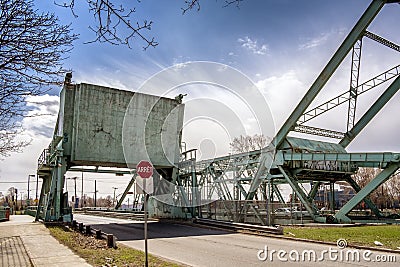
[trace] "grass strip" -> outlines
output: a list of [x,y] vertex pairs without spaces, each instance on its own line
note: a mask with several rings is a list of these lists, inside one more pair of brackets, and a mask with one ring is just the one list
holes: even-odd
[[[348,245],[358,245],[372,247],[388,248],[390,249],[399,250],[400,246],[400,225],[381,225],[377,226],[368,226],[346,227],[308,227],[284,226],[284,235],[286,236],[300,238],[312,240],[322,241],[335,242],[339,239],[345,239]],[[374,241],[378,241],[384,245],[382,246],[378,246],[374,244]]]
[[[98,240],[93,237],[89,237],[62,226],[47,226],[52,236],[56,238],[61,243],[68,247],[78,255],[86,260],[90,264],[94,266],[144,266],[144,252],[130,248],[119,243],[116,249],[112,248],[108,248],[105,240]],[[156,266],[158,267],[171,266],[175,267],[182,266],[175,263],[169,262],[151,255],[149,255],[149,266]]]

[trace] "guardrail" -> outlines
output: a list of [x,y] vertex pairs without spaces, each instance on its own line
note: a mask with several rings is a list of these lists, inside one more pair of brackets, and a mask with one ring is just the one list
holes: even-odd
[[[220,228],[232,230],[237,231],[246,231],[267,234],[283,235],[283,227],[281,226],[276,227],[270,226],[255,225],[253,224],[239,223],[224,221],[200,218],[195,218],[193,221],[194,224],[205,225]],[[143,220],[144,213],[125,213],[106,211],[85,211],[84,214],[89,215],[108,217],[114,218],[127,219],[139,220]]]
[[117,247],[116,242],[116,238],[114,235],[105,233],[100,230],[92,228],[90,225],[84,225],[83,223],[79,223],[75,220],[73,220],[71,226],[72,229],[86,235],[90,236],[94,235],[96,239],[103,239],[107,240],[107,246],[111,248],[115,248]]
[[[140,220],[144,220],[144,212],[137,212],[133,213],[129,212],[122,212],[106,211],[86,210],[82,212],[83,214],[88,215],[98,216],[115,218],[122,219]],[[74,213],[80,213],[78,212],[74,211],[76,212]]]
[[283,227],[281,226],[276,227],[270,226],[255,225],[249,224],[230,222],[224,221],[220,221],[209,219],[200,218],[196,218],[193,222],[196,224],[211,226],[219,228],[227,229],[237,231],[246,231],[271,234],[283,235]]

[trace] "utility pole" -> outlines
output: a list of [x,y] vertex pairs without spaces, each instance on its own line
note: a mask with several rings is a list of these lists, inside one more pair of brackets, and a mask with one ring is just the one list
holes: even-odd
[[[38,181],[39,177],[39,176],[40,175],[36,174],[36,195],[35,200],[39,199],[38,198],[38,183],[39,179]],[[36,203],[37,205],[39,204],[37,203]]]
[[[19,210],[18,209],[18,197],[17,199],[18,193],[18,191],[15,187],[15,211]],[[15,212],[14,214],[16,214]]]
[[30,178],[36,176],[34,175],[30,174],[32,175],[28,175],[28,181],[27,198],[28,200],[27,205],[30,205],[29,201],[30,203]]
[[83,198],[84,194],[83,189],[83,170],[82,168],[81,177],[82,178],[81,185],[81,208],[83,208],[84,204]]
[[112,187],[112,188],[114,191],[113,203],[113,207],[115,207],[115,203],[116,193],[116,189],[119,189],[116,187]]
[[94,183],[95,181],[95,185],[94,198],[94,206],[97,207],[97,182],[95,179]]
[[74,208],[77,208],[76,203],[77,194],[76,179],[79,177],[74,176],[76,177],[71,177],[67,178],[67,180],[70,179],[74,180],[74,206],[73,204]]

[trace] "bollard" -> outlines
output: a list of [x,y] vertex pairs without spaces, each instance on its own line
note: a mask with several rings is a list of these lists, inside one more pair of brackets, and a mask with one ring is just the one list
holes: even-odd
[[84,224],[83,223],[79,223],[79,232],[83,232],[84,230]]
[[115,236],[111,234],[107,234],[107,246],[111,248],[112,246],[112,248],[116,248],[116,243]]
[[86,235],[91,235],[91,229],[90,225],[87,225],[85,231]]
[[11,208],[7,207],[4,209],[6,210],[5,213],[5,218],[8,222],[9,221],[10,215],[10,209]]
[[95,231],[96,237],[96,239],[101,239],[101,230],[97,230]]
[[74,231],[77,227],[77,222],[78,221],[74,220],[72,222],[72,229],[74,229]]

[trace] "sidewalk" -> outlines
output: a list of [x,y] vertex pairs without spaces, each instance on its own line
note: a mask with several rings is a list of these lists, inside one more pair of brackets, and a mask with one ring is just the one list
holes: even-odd
[[54,238],[50,234],[47,228],[42,224],[38,222],[33,222],[34,218],[27,215],[15,215],[10,217],[10,221],[4,222],[0,222],[0,267],[35,266],[35,267],[46,266],[58,266],[63,267],[72,266],[76,267],[81,266],[91,266],[83,259],[76,255],[68,248],[60,243]]

